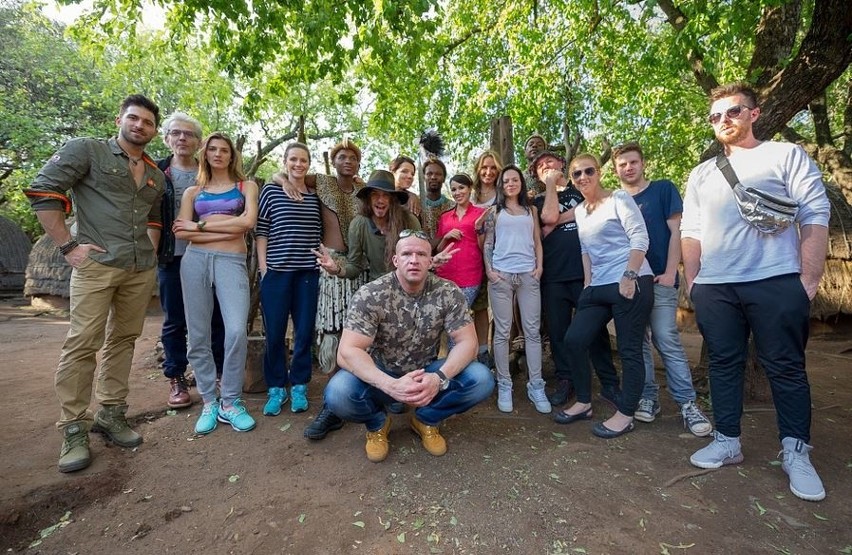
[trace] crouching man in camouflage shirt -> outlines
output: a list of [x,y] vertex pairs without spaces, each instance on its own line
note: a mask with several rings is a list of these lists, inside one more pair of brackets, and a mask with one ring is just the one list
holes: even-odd
[[[342,369],[330,380],[325,392],[325,401],[333,413],[345,420],[364,423],[367,427],[366,451],[369,461],[381,462],[388,456],[390,419],[385,406],[398,401],[417,407],[409,422],[412,430],[419,435],[426,450],[435,457],[445,454],[447,446],[437,427],[448,416],[464,412],[489,397],[494,389],[494,380],[487,367],[475,361],[477,338],[463,295],[457,285],[429,273],[432,264],[431,247],[425,232],[402,230],[393,261],[396,270],[363,286],[354,297],[346,318],[338,352],[338,363]],[[444,330],[452,338],[454,345],[446,359],[436,359],[441,334]]]

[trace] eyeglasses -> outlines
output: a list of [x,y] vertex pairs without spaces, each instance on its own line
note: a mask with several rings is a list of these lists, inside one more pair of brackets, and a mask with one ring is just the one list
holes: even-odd
[[743,110],[753,110],[756,108],[740,104],[729,107],[724,113],[719,112],[713,113],[708,116],[708,120],[711,125],[716,125],[721,121],[723,116],[732,120],[739,118]]
[[582,170],[576,170],[571,173],[572,179],[578,179],[584,174],[589,177],[593,176],[597,173],[597,169],[593,167],[588,167]]
[[424,232],[419,230],[409,229],[403,229],[399,234],[399,238],[402,239],[412,236],[424,240],[429,241],[429,236]]
[[176,138],[179,137],[184,136],[188,138],[196,138],[197,134],[193,131],[185,130],[170,130],[167,134],[168,136]]

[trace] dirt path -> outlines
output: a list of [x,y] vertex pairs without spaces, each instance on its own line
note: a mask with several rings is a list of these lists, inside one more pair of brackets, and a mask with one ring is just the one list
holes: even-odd
[[[68,476],[55,471],[60,439],[53,426],[58,410],[52,388],[53,371],[67,326],[65,319],[7,302],[0,303],[0,382],[4,394],[0,412],[0,549],[50,554],[149,553],[341,553],[704,554],[725,553],[852,554],[852,442],[848,441],[852,420],[852,337],[814,336],[809,354],[814,407],[813,436],[815,462],[826,484],[828,499],[815,505],[793,497],[775,457],[779,448],[772,406],[748,406],[744,421],[744,464],[709,473],[689,466],[687,457],[706,442],[684,432],[673,401],[663,392],[663,418],[609,443],[591,436],[588,422],[562,427],[535,413],[523,397],[521,377],[516,382],[516,413],[502,416],[491,401],[443,426],[451,450],[441,459],[428,456],[408,429],[405,415],[393,418],[390,457],[382,464],[370,464],[363,455],[363,428],[350,424],[321,442],[310,443],[300,435],[318,407],[324,376],[310,385],[311,410],[300,415],[260,416],[264,395],[248,396],[248,408],[260,420],[257,430],[243,435],[221,427],[206,438],[191,433],[200,406],[169,415],[164,406],[167,386],[153,355],[161,317],[148,317],[131,376],[130,414],[146,441],[133,451],[107,446],[99,436],[92,435],[93,466]],[[696,361],[699,337],[685,334],[691,360]],[[58,524],[37,546],[39,531]],[[605,406],[595,402],[596,417],[608,414]]]

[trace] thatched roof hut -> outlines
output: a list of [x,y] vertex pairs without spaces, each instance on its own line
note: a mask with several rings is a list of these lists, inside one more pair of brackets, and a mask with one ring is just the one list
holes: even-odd
[[26,282],[24,288],[24,295],[30,297],[58,297],[67,300],[70,296],[69,287],[72,268],[65,260],[49,237],[44,234],[33,247],[29,257],[29,262],[26,269]]
[[[852,315],[852,207],[846,200],[839,188],[833,184],[827,183],[826,189],[832,209],[829,225],[829,240],[825,271],[816,295],[811,305],[811,318],[822,320],[841,315]],[[685,288],[680,289],[679,307],[690,311],[695,310],[686,294]]]
[[20,294],[24,287],[25,273],[29,254],[32,246],[30,240],[17,224],[4,217],[0,216],[0,294]]

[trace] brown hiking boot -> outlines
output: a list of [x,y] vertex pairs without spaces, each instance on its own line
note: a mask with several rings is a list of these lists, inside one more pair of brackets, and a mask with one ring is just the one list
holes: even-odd
[[64,440],[62,446],[58,463],[58,471],[65,473],[77,471],[85,468],[89,466],[91,462],[89,447],[89,442],[88,431],[84,426],[79,423],[73,423],[65,428],[63,431]]
[[128,424],[125,416],[127,409],[127,405],[112,405],[102,407],[95,415],[92,431],[98,433],[104,434],[112,442],[121,447],[131,448],[140,445],[143,440],[142,436],[130,428]]
[[422,445],[428,452],[434,456],[441,456],[445,454],[447,450],[446,440],[441,435],[437,426],[429,426],[419,421],[413,414],[410,420],[410,427],[421,439]]
[[170,391],[167,405],[171,408],[185,408],[192,405],[192,400],[189,394],[188,387],[185,377],[183,375],[170,379]]
[[366,444],[365,448],[368,460],[372,462],[380,462],[386,459],[389,452],[388,434],[389,432],[391,419],[390,416],[386,416],[386,420],[382,428],[373,432],[368,431],[366,434]]

